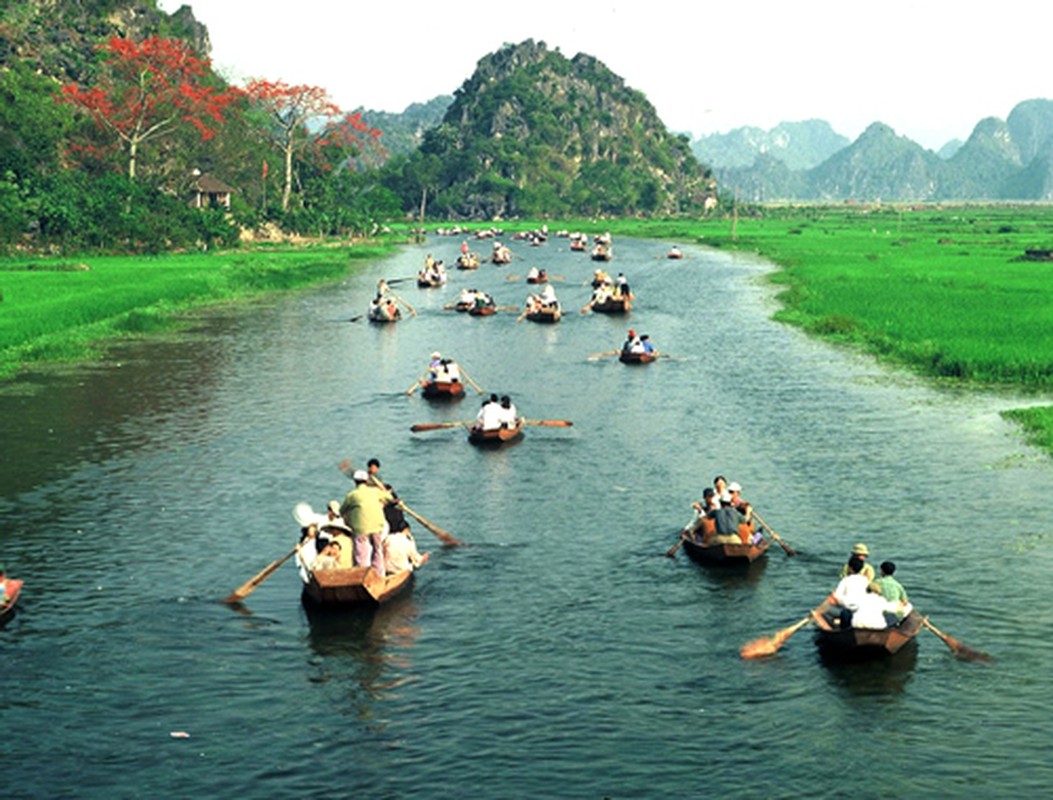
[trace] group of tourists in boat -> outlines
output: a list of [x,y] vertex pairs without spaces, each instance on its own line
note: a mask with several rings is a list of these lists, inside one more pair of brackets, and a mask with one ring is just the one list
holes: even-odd
[[469,431],[469,441],[476,444],[491,442],[497,443],[510,440],[520,434],[524,423],[510,397],[506,395],[499,397],[492,392],[483,402],[475,420]]
[[493,251],[491,257],[491,262],[500,265],[511,263],[512,259],[512,254],[510,249],[505,245],[496,241],[493,244]]
[[496,303],[494,299],[489,293],[473,288],[462,289],[454,303],[454,308],[459,312],[465,312],[475,315],[488,315],[496,312]]
[[540,269],[536,266],[531,266],[526,275],[526,282],[529,284],[540,284],[548,282],[548,275],[546,270]]
[[631,301],[633,297],[627,277],[621,271],[613,280],[610,274],[600,269],[595,269],[593,275],[592,284],[593,290],[591,298],[584,308],[582,312],[590,310],[601,313],[627,313],[631,308]]
[[562,314],[560,302],[551,283],[546,283],[541,293],[530,293],[526,300],[526,307],[523,314],[527,319],[537,322],[558,322]]
[[437,288],[445,285],[447,281],[448,277],[442,260],[435,260],[430,253],[425,257],[424,267],[418,272],[417,279],[417,285],[421,288]]
[[353,471],[354,488],[347,493],[342,502],[330,501],[324,514],[316,514],[308,504],[302,504],[293,512],[301,526],[300,539],[296,548],[298,564],[306,593],[315,601],[325,603],[377,602],[404,584],[414,570],[428,561],[429,553],[420,553],[404,513],[405,507],[390,484],[383,484],[378,475],[380,461],[371,458],[366,469]]
[[391,291],[385,280],[381,279],[378,283],[376,293],[370,304],[367,314],[369,321],[385,323],[398,321],[402,317],[398,299]]
[[914,610],[904,588],[895,577],[896,565],[891,561],[883,561],[876,572],[873,564],[868,562],[869,549],[865,543],[857,543],[852,547],[847,563],[841,568],[840,581],[814,613],[815,624],[823,631],[852,628],[871,630],[879,630],[896,626]]
[[619,355],[620,360],[624,363],[646,363],[658,357],[657,351],[650,339],[649,334],[639,334],[633,329],[629,329],[626,339],[623,343]]

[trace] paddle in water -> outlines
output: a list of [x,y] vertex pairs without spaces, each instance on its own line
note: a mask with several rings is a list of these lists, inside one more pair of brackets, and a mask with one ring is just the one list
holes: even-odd
[[939,638],[950,648],[957,658],[968,661],[983,663],[990,663],[994,660],[990,655],[982,651],[979,651],[967,646],[958,640],[944,633],[937,628],[926,617],[922,619],[922,624]]
[[779,650],[786,641],[798,630],[813,620],[813,615],[817,613],[817,608],[797,622],[769,636],[760,637],[741,646],[739,652],[741,658],[749,660],[766,657],[772,655]]

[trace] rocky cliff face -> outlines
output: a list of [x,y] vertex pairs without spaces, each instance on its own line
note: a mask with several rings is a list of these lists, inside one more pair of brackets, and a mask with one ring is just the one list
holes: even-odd
[[531,39],[482,57],[473,75],[458,89],[440,127],[426,136],[421,157],[433,157],[445,165],[439,187],[455,215],[498,216],[535,212],[547,206],[554,214],[562,208],[617,213],[674,212],[701,202],[714,186],[684,140],[669,133],[646,98],[592,56],[580,54],[571,59]]
[[207,28],[195,19],[191,7],[184,5],[171,16],[158,9],[155,0],[99,0],[83,3],[76,0],[24,0],[12,3],[0,11],[0,66],[17,61],[29,62],[42,73],[63,81],[85,82],[91,78],[96,46],[113,36],[139,40],[155,35],[177,38],[189,43],[200,56],[208,57],[211,49]]
[[978,122],[967,142],[951,150],[948,157],[940,157],[878,122],[871,126],[857,140],[809,170],[791,170],[770,151],[758,152],[749,166],[715,168],[717,178],[743,198],[758,201],[791,200],[823,200],[950,201],[961,200],[1053,200],[1053,101],[1038,99],[1017,104],[1006,121],[991,117]]

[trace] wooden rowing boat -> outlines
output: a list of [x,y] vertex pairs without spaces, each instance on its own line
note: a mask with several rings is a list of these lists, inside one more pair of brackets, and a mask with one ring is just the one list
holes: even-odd
[[819,629],[815,636],[815,642],[822,660],[833,663],[856,662],[878,660],[888,658],[905,648],[917,635],[923,625],[923,617],[913,610],[893,627],[877,630],[854,628],[840,629],[836,618],[828,615],[823,618],[834,628],[830,630]]
[[627,295],[620,295],[616,296],[612,295],[602,301],[598,302],[592,303],[591,310],[598,313],[613,314],[623,314],[628,313],[631,309],[631,298]]
[[586,252],[588,248],[587,247],[587,243],[582,239],[571,239],[569,247],[571,251],[580,252]]
[[426,275],[428,274],[420,273],[417,278],[417,286],[420,288],[440,288],[445,285],[447,281],[447,277],[445,273]]
[[594,247],[591,253],[592,260],[597,261],[611,261],[613,257],[612,248],[599,244]]
[[424,397],[431,399],[456,399],[464,396],[465,391],[464,384],[458,381],[437,381],[429,380],[421,384],[422,393]]
[[749,565],[766,554],[771,544],[771,540],[766,538],[755,544],[751,543],[715,543],[705,544],[693,538],[688,534],[682,534],[684,550],[693,561],[707,566],[730,567],[741,567]]
[[514,428],[503,427],[486,430],[475,426],[469,427],[468,443],[478,446],[487,446],[496,447],[517,441],[523,436],[524,421],[520,418]]
[[6,579],[5,588],[7,599],[0,607],[0,625],[6,622],[14,615],[16,604],[24,581],[17,579]]
[[377,305],[371,305],[367,315],[369,321],[377,323],[392,323],[400,320],[402,316],[401,311],[395,302],[392,301],[388,302],[383,302]]
[[335,569],[306,570],[303,591],[304,599],[319,606],[342,608],[361,606],[377,606],[409,588],[413,581],[413,570],[407,570],[381,577],[373,568],[364,566]]
[[480,260],[477,254],[471,253],[459,255],[456,261],[456,268],[462,270],[471,270],[478,269],[480,265]]
[[495,314],[497,310],[494,302],[486,303],[477,302],[468,309],[468,313],[473,316],[489,316]]
[[529,284],[543,284],[548,282],[548,277],[547,272],[543,270],[536,276],[528,276],[525,281]]
[[619,354],[619,361],[624,364],[636,365],[649,364],[658,357],[657,353],[641,353],[624,351]]
[[532,312],[526,313],[526,319],[530,321],[549,324],[558,322],[561,317],[561,309],[557,306],[552,307],[542,307]]

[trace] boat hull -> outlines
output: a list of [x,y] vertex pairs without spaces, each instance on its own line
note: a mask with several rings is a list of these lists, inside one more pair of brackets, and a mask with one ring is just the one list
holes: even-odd
[[336,608],[375,607],[409,589],[413,581],[413,571],[409,570],[381,577],[372,567],[353,567],[342,569],[328,569],[311,572],[304,584],[303,592],[305,599],[319,606]]
[[422,395],[430,399],[453,399],[463,397],[465,393],[464,384],[457,382],[429,381],[422,385]]
[[520,422],[515,428],[501,428],[486,430],[473,427],[469,429],[468,442],[476,446],[485,447],[498,447],[518,441],[523,435],[524,424]]
[[911,611],[897,626],[879,630],[872,630],[853,628],[846,629],[818,630],[815,636],[815,643],[823,660],[832,663],[852,663],[887,659],[905,648],[915,639],[923,624],[922,617],[915,611]]
[[599,303],[595,303],[591,306],[591,310],[597,313],[601,313],[614,315],[619,314],[627,314],[631,309],[631,301],[627,298],[621,298],[617,299],[610,299]]
[[705,545],[684,535],[683,540],[684,550],[691,559],[697,563],[708,566],[723,567],[744,567],[765,556],[770,547],[771,541],[765,538],[759,544],[727,544],[713,543]]
[[558,322],[561,317],[561,310],[542,310],[527,314],[526,319],[530,321],[545,324],[550,324]]
[[649,364],[657,358],[657,355],[653,353],[630,353],[624,352],[619,354],[619,361],[624,364],[635,365]]

